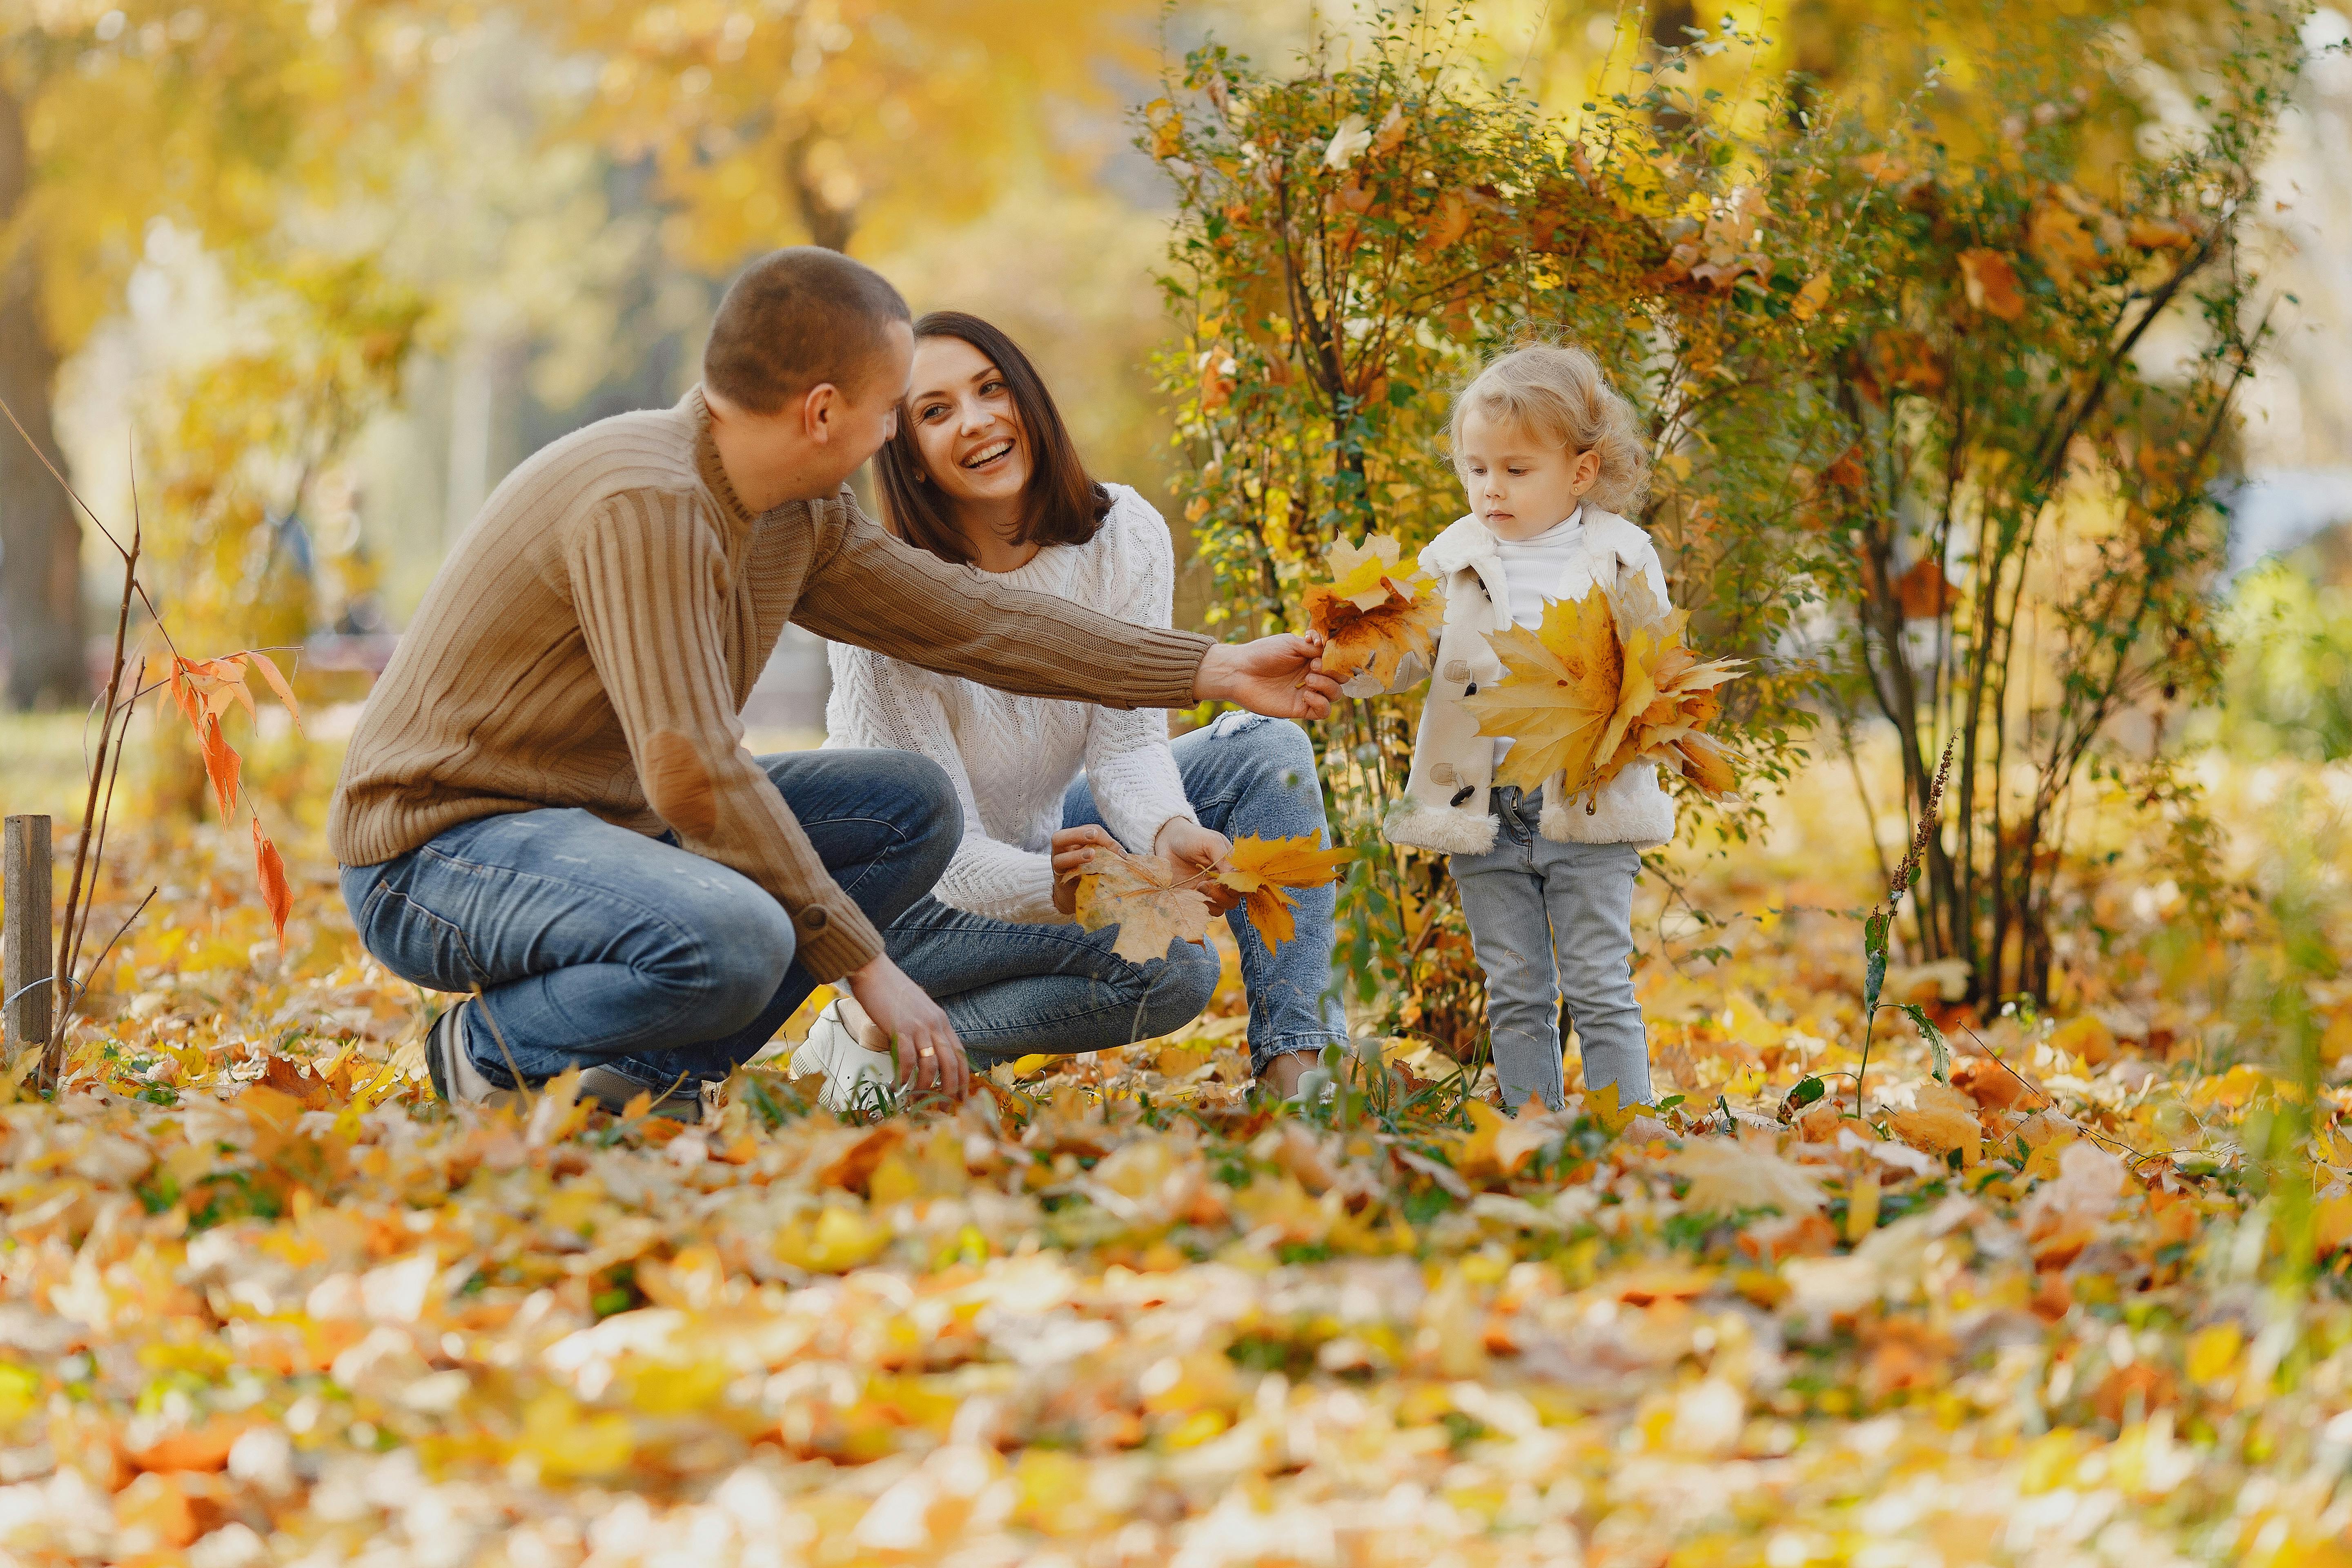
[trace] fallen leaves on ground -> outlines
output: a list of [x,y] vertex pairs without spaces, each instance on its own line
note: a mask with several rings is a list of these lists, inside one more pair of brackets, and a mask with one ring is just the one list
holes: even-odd
[[1244,894],[1246,917],[1270,948],[1277,949],[1296,935],[1291,890],[1328,886],[1337,879],[1343,866],[1355,856],[1347,847],[1324,848],[1318,834],[1275,839],[1248,835],[1235,840],[1216,879],[1224,886]]
[[1383,687],[1395,682],[1401,659],[1409,655],[1432,657],[1444,606],[1432,577],[1399,569],[1401,548],[1394,537],[1374,534],[1358,547],[1340,538],[1331,544],[1326,557],[1335,580],[1306,588],[1304,601],[1311,628],[1328,638],[1319,668],[1340,682],[1368,670]]
[[[440,1109],[411,1062],[421,999],[358,952],[322,862],[296,856],[285,961],[245,886],[245,837],[204,827],[159,858],[124,834],[121,886],[165,885],[93,990],[60,1101],[0,1105],[0,1553],[24,1563],[551,1564],[1224,1563],[2330,1563],[2342,1549],[2341,1460],[2352,1426],[2352,1315],[2341,1282],[2352,1237],[2352,1091],[2328,1083],[2315,1101],[2247,1057],[2241,1021],[2212,994],[2116,955],[2139,939],[2167,964],[2219,937],[2124,907],[2105,917],[2116,989],[2061,1017],[1949,1026],[1963,1068],[1944,1087],[1899,1017],[1880,1018],[1862,1119],[1849,1113],[1862,1037],[1853,921],[1836,915],[1875,872],[1827,882],[1817,856],[1713,871],[1719,959],[1643,966],[1664,1135],[1574,1076],[1563,1110],[1507,1118],[1423,1041],[1362,1039],[1334,1104],[1301,1114],[1250,1100],[1245,1018],[1223,1014],[1125,1050],[999,1067],[974,1100],[849,1125],[762,1067],[738,1075],[709,1125],[613,1119],[556,1083],[511,1112]],[[2249,1153],[2302,1104],[2315,1130],[2272,1167]],[[1978,1142],[1904,1137],[1920,1112],[1968,1121]],[[1839,1091],[1777,1121],[1792,1083],[1819,1076]],[[2352,994],[2319,991],[2331,1028]]]
[[1165,958],[1172,942],[1202,942],[1206,937],[1210,916],[1205,895],[1165,858],[1106,849],[1095,852],[1095,869],[1080,879],[1074,907],[1078,923],[1087,930],[1118,928],[1113,952],[1138,964]]

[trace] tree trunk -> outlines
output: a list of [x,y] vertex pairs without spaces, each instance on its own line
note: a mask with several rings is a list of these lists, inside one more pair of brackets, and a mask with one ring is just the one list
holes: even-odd
[[857,215],[856,209],[835,207],[824,199],[818,178],[808,162],[815,139],[813,132],[791,142],[784,152],[784,174],[799,213],[814,246],[845,253],[856,226]]
[[[84,658],[79,572],[80,530],[69,499],[15,429],[0,427],[0,630],[5,630],[8,659],[7,700],[12,707],[79,707],[89,696]],[[49,404],[58,362],[40,315],[38,244],[16,221],[30,195],[33,178],[20,104],[4,79],[0,80],[0,234],[12,234],[14,256],[0,257],[0,395],[48,462],[65,469],[53,436]]]

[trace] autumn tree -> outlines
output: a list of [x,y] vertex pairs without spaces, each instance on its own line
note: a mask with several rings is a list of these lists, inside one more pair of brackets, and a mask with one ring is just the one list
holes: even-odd
[[[57,5],[0,0],[0,234],[7,247],[0,276],[0,392],[43,457],[62,468],[49,410],[58,368],[117,302],[154,220],[163,217],[229,250],[273,229],[291,193],[345,176],[338,153],[357,135],[396,136],[407,99],[429,62],[415,18],[373,1],[299,8],[267,0],[233,0],[199,8],[160,3]],[[0,590],[10,643],[9,701],[18,706],[79,702],[88,689],[82,652],[79,520],[31,447],[10,430],[0,446]]]
[[1151,7],[1134,0],[1096,5],[1056,0],[839,1],[797,6],[766,0],[656,6],[533,0],[527,11],[554,46],[594,64],[596,86],[581,124],[625,160],[650,159],[673,216],[667,231],[681,259],[718,271],[777,243],[805,242],[842,250],[868,230],[892,233],[979,214],[1013,165],[1082,160],[1091,150],[1076,132],[1078,114],[1113,110],[1109,72],[1149,68]]

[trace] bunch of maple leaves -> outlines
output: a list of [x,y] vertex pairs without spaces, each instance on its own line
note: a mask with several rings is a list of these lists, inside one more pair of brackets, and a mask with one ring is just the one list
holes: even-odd
[[[1596,586],[1579,600],[1548,602],[1541,625],[1533,631],[1512,624],[1488,635],[1491,647],[1507,669],[1504,679],[1463,698],[1484,733],[1515,742],[1497,770],[1496,783],[1532,790],[1560,773],[1568,796],[1580,795],[1607,784],[1638,758],[1661,762],[1711,797],[1729,798],[1737,787],[1731,755],[1706,731],[1722,713],[1717,689],[1745,669],[1741,659],[1703,659],[1686,644],[1687,614],[1661,605],[1645,579],[1635,574],[1618,586]],[[1328,638],[1322,668],[1343,682],[1362,672],[1391,687],[1408,658],[1429,663],[1444,616],[1444,602],[1431,575],[1399,570],[1401,545],[1391,536],[1371,535],[1360,546],[1339,540],[1328,554],[1333,581],[1308,586],[1303,596],[1311,627]]]

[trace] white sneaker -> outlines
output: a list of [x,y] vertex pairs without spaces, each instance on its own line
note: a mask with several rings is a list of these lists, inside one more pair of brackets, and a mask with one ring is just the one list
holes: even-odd
[[841,1003],[836,1000],[824,1008],[791,1059],[790,1072],[794,1078],[821,1073],[826,1080],[819,1097],[821,1106],[836,1112],[871,1112],[895,1086],[896,1068],[890,1052],[866,1049],[840,1016]]

